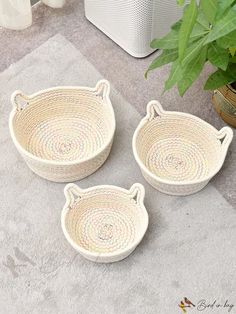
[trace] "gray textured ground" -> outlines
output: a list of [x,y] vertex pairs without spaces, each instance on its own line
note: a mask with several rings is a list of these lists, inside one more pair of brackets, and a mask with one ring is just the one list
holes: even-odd
[[[69,313],[118,313],[152,313],[169,314],[182,313],[177,305],[184,295],[194,302],[204,298],[212,302],[216,299],[222,302],[226,299],[235,304],[231,313],[236,313],[236,268],[235,262],[236,228],[235,153],[236,147],[234,139],[223,169],[201,193],[188,197],[170,197],[157,192],[144,181],[133,158],[131,148],[131,140],[133,132],[145,110],[146,104],[149,100],[155,98],[161,101],[165,109],[175,109],[195,114],[211,123],[218,129],[224,125],[213,109],[211,103],[211,95],[202,90],[202,83],[210,69],[206,71],[190,92],[182,100],[175,89],[162,96],[161,91],[168,67],[164,67],[160,72],[152,75],[148,81],[144,81],[143,74],[153,56],[142,60],[137,60],[132,58],[84,19],[82,1],[67,1],[67,6],[62,10],[54,10],[40,4],[33,8],[34,23],[31,28],[22,32],[15,32],[0,29],[0,71],[0,110],[1,114],[0,127],[1,150],[0,155],[0,188],[2,199],[0,211],[0,313]],[[27,93],[56,85],[93,85],[102,76],[112,82],[112,98],[117,120],[117,129],[115,141],[109,159],[99,171],[79,184],[83,187],[99,184],[114,184],[128,188],[136,181],[144,184],[146,191],[145,203],[150,216],[150,226],[143,242],[129,258],[119,263],[111,265],[97,265],[82,259],[66,242],[60,228],[60,212],[64,204],[63,185],[48,182],[34,175],[27,167],[15,149],[10,139],[7,120],[11,107],[8,96],[16,89],[21,89]],[[204,310],[204,313],[227,313],[225,309]],[[31,259],[27,263],[22,253]]]

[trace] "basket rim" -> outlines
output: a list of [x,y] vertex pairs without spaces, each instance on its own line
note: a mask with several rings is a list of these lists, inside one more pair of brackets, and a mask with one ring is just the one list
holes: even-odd
[[[112,126],[109,130],[108,138],[102,146],[96,151],[88,157],[82,159],[78,158],[74,160],[65,161],[46,159],[39,157],[26,150],[18,141],[16,137],[13,124],[13,120],[17,111],[16,107],[12,109],[9,117],[9,124],[10,134],[13,141],[16,147],[20,153],[34,160],[45,164],[61,166],[73,165],[89,161],[96,157],[105,150],[107,149],[113,140],[115,132],[116,126],[115,114],[109,95],[107,95],[102,102],[107,105],[110,111],[111,115]],[[41,90],[30,95],[30,98],[33,98],[47,92],[61,90],[81,90],[91,92],[93,93],[96,92],[96,87],[92,88],[83,86],[57,86]],[[100,80],[99,82],[106,80]],[[109,85],[111,84],[107,81]]]
[[[217,135],[222,129],[227,128],[231,134],[231,139],[228,144],[224,152],[220,151],[222,158],[217,167],[215,167],[214,171],[210,172],[208,175],[203,178],[195,180],[189,180],[175,181],[167,179],[160,177],[149,170],[143,162],[139,156],[136,145],[138,135],[141,130],[146,124],[150,122],[150,118],[148,114],[140,121],[134,133],[132,140],[132,148],[135,159],[142,171],[144,171],[150,177],[154,180],[164,184],[173,185],[177,186],[190,185],[206,182],[212,178],[219,172],[222,167],[225,160],[228,149],[233,137],[233,132],[231,128],[227,126],[218,131],[214,126],[198,117],[189,113],[174,111],[163,111],[167,115],[174,115],[187,117],[193,120],[200,122],[207,127],[211,129],[215,132],[215,139],[218,140]],[[150,103],[156,101],[151,101]]]
[[[72,247],[80,253],[90,257],[99,259],[100,258],[109,258],[116,257],[123,254],[130,252],[130,253],[139,245],[143,238],[146,233],[148,226],[149,222],[149,218],[148,213],[143,201],[136,205],[142,210],[143,218],[142,220],[143,230],[139,235],[139,236],[135,238],[134,242],[130,244],[130,245],[123,249],[116,250],[115,252],[107,253],[100,253],[91,251],[86,249],[79,245],[72,239],[67,230],[65,223],[66,216],[70,209],[69,204],[67,200],[62,210],[61,215],[61,225],[64,235],[66,239]],[[98,190],[100,191],[108,189],[111,190],[115,190],[119,192],[128,196],[131,196],[130,191],[121,187],[116,186],[112,185],[98,185],[94,186],[84,189],[80,189],[81,191],[86,192],[94,191]],[[144,186],[139,183],[134,183],[131,188],[135,186],[140,186],[145,194]],[[72,184],[68,183],[67,186]]]

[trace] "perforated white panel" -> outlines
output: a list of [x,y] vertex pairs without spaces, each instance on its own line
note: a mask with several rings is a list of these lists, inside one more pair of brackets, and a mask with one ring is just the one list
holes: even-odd
[[181,17],[182,11],[177,5],[175,0],[85,0],[85,13],[88,20],[89,20],[125,50],[132,55],[136,57],[145,57],[153,51],[150,47],[150,43],[152,39],[162,36],[168,32],[172,24]]

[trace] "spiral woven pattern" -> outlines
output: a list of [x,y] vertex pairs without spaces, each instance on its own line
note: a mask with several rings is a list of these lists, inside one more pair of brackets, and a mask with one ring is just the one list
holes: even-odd
[[[147,108],[148,113],[146,118],[140,124],[135,133],[133,144],[135,157],[141,167],[143,175],[148,182],[157,189],[164,193],[178,195],[186,195],[194,193],[200,190],[208,183],[210,179],[218,170],[221,165],[227,151],[228,139],[231,139],[231,130],[224,130],[222,134],[210,125],[199,119],[190,115],[172,112],[167,112],[162,109],[161,105],[154,102],[150,102]],[[224,136],[228,137],[223,146]]]
[[66,230],[73,241],[80,247],[88,251],[95,253],[113,253],[125,249],[134,243],[135,239],[144,231],[142,224],[142,212],[135,200],[126,194],[110,190],[104,190],[99,192],[90,192],[87,196],[83,196],[81,199],[74,203],[67,213],[65,221]]
[[105,130],[101,130],[96,124],[89,121],[71,117],[72,118],[59,118],[55,119],[53,118],[41,124],[33,130],[27,143],[27,150],[34,153],[37,156],[44,159],[60,161],[71,161],[88,157],[92,154],[100,149],[104,143],[106,136]]
[[[54,89],[43,91],[35,96],[28,98],[24,106],[16,111],[13,120],[13,126],[15,138],[21,147],[32,155],[22,154],[31,169],[38,174],[50,180],[64,182],[80,179],[90,174],[100,167],[107,157],[109,153],[113,139],[115,122],[113,110],[111,104],[104,99],[101,94],[94,90],[70,88]],[[41,159],[44,162],[34,159],[34,156]],[[55,161],[55,164],[47,163],[47,161]],[[59,167],[56,162],[60,163]],[[67,162],[71,163],[70,167]]]
[[205,125],[200,123],[190,118],[183,117],[179,115],[173,116],[167,114],[160,117],[157,117],[144,125],[139,134],[137,140],[137,149],[138,153],[146,167],[154,174],[164,179],[176,181],[192,181],[206,177],[218,164],[220,157],[220,143],[216,138],[211,128],[208,129]]
[[146,164],[152,173],[164,178],[176,181],[194,180],[203,177],[207,175],[209,170],[207,161],[205,158],[204,151],[200,150],[196,144],[184,139],[178,139],[174,140],[170,138],[159,141],[151,147],[147,154],[146,160]]

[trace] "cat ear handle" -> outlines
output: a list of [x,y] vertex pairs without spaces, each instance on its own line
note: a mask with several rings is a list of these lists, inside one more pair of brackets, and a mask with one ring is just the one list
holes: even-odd
[[138,183],[136,183],[132,185],[129,191],[131,198],[135,200],[135,202],[139,204],[143,204],[145,195],[145,190],[142,184]]
[[105,99],[109,97],[110,93],[110,83],[106,80],[100,80],[97,84],[95,88],[96,94],[96,95],[102,97],[100,98]]
[[223,150],[224,155],[226,156],[229,146],[232,141],[233,137],[233,132],[231,128],[227,126],[226,126],[217,132],[217,137],[221,142],[221,146]]
[[151,120],[159,116],[160,118],[165,112],[162,106],[159,102],[160,101],[154,100],[153,100],[151,101],[147,104],[147,113],[146,117],[150,120]]
[[66,205],[69,207],[73,205],[77,200],[81,199],[83,192],[83,190],[76,185],[72,183],[68,184],[67,184],[64,189],[64,193],[66,198]]
[[30,99],[30,97],[26,95],[21,91],[20,90],[16,90],[16,91],[12,93],[11,98],[11,102],[14,108],[19,111],[22,110],[27,106]]

